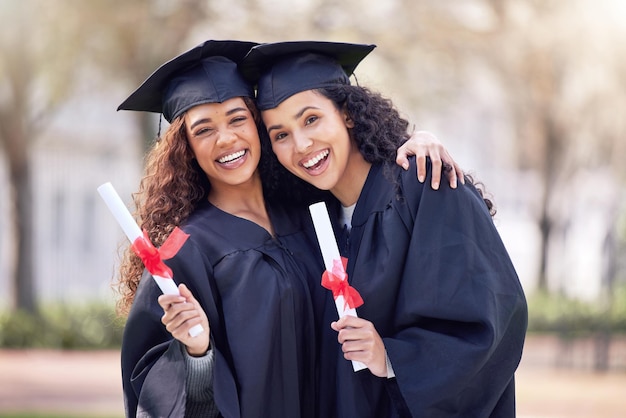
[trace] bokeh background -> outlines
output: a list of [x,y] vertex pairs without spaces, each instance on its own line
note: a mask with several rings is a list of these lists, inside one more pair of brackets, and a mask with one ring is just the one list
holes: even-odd
[[[594,380],[603,376],[626,388],[626,301],[626,2],[617,0],[265,0],[0,0],[0,347],[7,353],[22,350],[117,350],[123,321],[114,314],[115,295],[111,288],[124,236],[95,190],[109,180],[128,203],[139,182],[145,151],[153,142],[159,126],[159,116],[116,111],[118,104],[160,64],[207,39],[234,39],[267,42],[287,40],[323,40],[377,44],[376,48],[356,70],[357,81],[391,98],[404,116],[417,128],[434,132],[464,169],[484,184],[498,206],[495,222],[509,250],[528,297],[530,309],[529,343],[521,366],[573,371]],[[524,411],[533,416],[560,416],[525,406],[531,388],[518,385]],[[592,380],[584,391],[562,399],[564,404],[590,396],[599,383]],[[558,401],[560,382],[540,394]],[[7,393],[0,393],[0,415],[8,409]],[[586,416],[608,416],[595,413],[592,405]],[[0,366],[10,361],[0,353]]]

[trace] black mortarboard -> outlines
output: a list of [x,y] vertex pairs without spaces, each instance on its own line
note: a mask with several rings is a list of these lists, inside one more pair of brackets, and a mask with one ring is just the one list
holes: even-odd
[[349,77],[361,60],[374,49],[375,45],[328,42],[306,41],[294,41],[288,42],[261,44],[253,47],[240,64],[241,73],[252,83],[257,84],[257,106],[261,111],[274,108],[287,98],[298,92],[339,84],[350,84]]
[[225,41],[209,40],[176,57],[162,65],[154,72],[119,106],[117,110],[131,110],[161,113],[169,123],[190,108],[199,104],[221,102],[234,97],[254,97],[254,92],[251,84],[242,77],[238,70],[237,65],[252,47],[258,43],[239,41]]

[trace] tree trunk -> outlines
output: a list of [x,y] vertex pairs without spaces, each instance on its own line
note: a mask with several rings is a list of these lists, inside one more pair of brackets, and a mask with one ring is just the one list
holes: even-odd
[[543,190],[540,202],[540,213],[538,223],[540,234],[539,263],[537,290],[540,291],[548,291],[548,282],[547,273],[549,253],[549,246],[553,223],[551,218],[549,205],[551,200],[552,186],[553,179],[550,167],[552,162],[550,148],[552,148],[548,140],[546,146],[546,150],[545,161],[543,162],[542,173]]
[[548,199],[544,198],[542,201],[542,212],[539,220],[540,238],[540,256],[537,287],[539,291],[548,291],[547,275],[548,255],[550,234],[551,236],[552,223],[547,209]]
[[548,285],[547,271],[549,263],[549,248],[551,236],[553,231],[554,221],[551,211],[551,203],[554,199],[554,185],[557,180],[556,176],[558,168],[564,156],[562,155],[563,149],[561,145],[562,135],[555,121],[547,114],[543,120],[545,139],[545,153],[541,168],[542,172],[543,190],[543,195],[541,201],[539,224],[541,237],[540,242],[540,259],[538,275],[538,291],[548,291]]
[[[27,136],[24,128],[27,124],[17,115],[24,115],[25,102],[20,95],[16,95],[20,100],[15,99],[14,104],[17,113],[4,112],[0,108],[0,139],[7,157],[10,193],[10,197],[13,204],[9,207],[12,225],[14,249],[16,249],[15,264],[11,270],[13,274],[11,280],[13,292],[11,307],[33,313],[37,313],[36,298],[36,290],[34,284],[33,230],[32,187],[30,165],[30,143],[31,137]],[[15,85],[21,85],[17,81]]]
[[32,313],[36,313],[37,309],[34,278],[33,235],[32,187],[29,166],[28,162],[24,162],[18,167],[11,167],[10,174],[10,180],[15,204],[12,209],[14,210],[13,217],[15,227],[17,256],[14,286],[16,308]]

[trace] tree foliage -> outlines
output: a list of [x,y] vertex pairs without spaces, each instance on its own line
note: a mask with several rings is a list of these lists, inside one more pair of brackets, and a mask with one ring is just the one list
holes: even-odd
[[[309,39],[375,43],[380,47],[362,65],[362,77],[393,99],[419,125],[419,115],[441,113],[450,125],[457,121],[445,113],[477,82],[476,73],[484,74],[499,91],[500,116],[510,122],[512,135],[506,138],[486,138],[477,146],[485,154],[499,141],[509,140],[510,154],[491,154],[505,166],[534,174],[538,180],[531,207],[542,235],[540,287],[546,287],[550,263],[550,244],[556,236],[563,236],[572,218],[571,202],[578,198],[574,180],[577,173],[601,169],[609,172],[623,186],[626,170],[622,161],[626,151],[626,60],[621,52],[626,48],[626,34],[618,18],[625,12],[620,0],[516,0],[466,0],[450,2],[435,0],[398,0],[364,2],[360,0],[279,0],[267,2],[248,0],[133,0],[25,0],[0,2],[0,143],[9,166],[16,256],[14,280],[16,306],[32,311],[36,302],[32,287],[32,232],[29,228],[32,202],[30,155],[39,133],[72,93],[74,84],[87,67],[97,70],[110,84],[123,84],[129,92],[143,81],[158,65],[205,39],[240,39],[260,42]],[[137,113],[144,147],[153,140],[156,128],[154,116]],[[613,218],[606,229],[607,242],[612,242],[620,208],[620,193],[607,202]],[[619,251],[606,251],[609,264],[615,265]]]
[[203,2],[188,0],[166,2],[143,0],[130,2],[95,0],[87,2],[75,0],[59,0],[52,2],[41,0],[25,0],[17,2],[0,2],[0,144],[8,162],[11,207],[12,242],[16,245],[16,257],[12,283],[14,291],[12,307],[34,313],[37,308],[37,297],[34,286],[33,221],[33,198],[31,165],[32,149],[40,132],[55,115],[55,111],[69,99],[82,71],[91,64],[97,66],[117,82],[125,78],[130,79],[130,85],[138,85],[164,57],[177,54],[187,35],[199,20],[204,20]]
[[35,260],[32,253],[34,234],[32,228],[32,193],[30,151],[40,132],[50,120],[71,91],[73,78],[78,69],[74,65],[81,53],[77,36],[76,16],[60,14],[61,10],[54,7],[53,3],[34,0],[26,0],[19,2],[0,2],[0,86],[0,145],[5,153],[8,164],[10,195],[14,203],[11,213],[13,240],[16,244],[16,260],[14,280],[14,305],[30,312],[36,311],[36,301],[33,285],[33,264]]

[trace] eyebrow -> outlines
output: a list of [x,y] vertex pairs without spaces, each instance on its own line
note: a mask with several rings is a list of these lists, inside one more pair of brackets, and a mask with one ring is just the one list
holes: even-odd
[[[314,106],[305,106],[298,112],[294,115],[293,119],[296,120],[300,118],[307,110],[311,109],[315,109],[317,110],[318,108]],[[279,125],[273,125],[269,127],[267,127],[268,134],[273,130],[282,128],[282,125],[278,124]]]
[[[209,123],[213,120],[210,118],[204,118],[196,121],[191,124],[189,128],[191,131],[196,126],[203,123]],[[248,110],[247,108],[243,107],[237,107],[232,109],[231,109],[226,112],[226,116],[229,116],[235,113]]]

